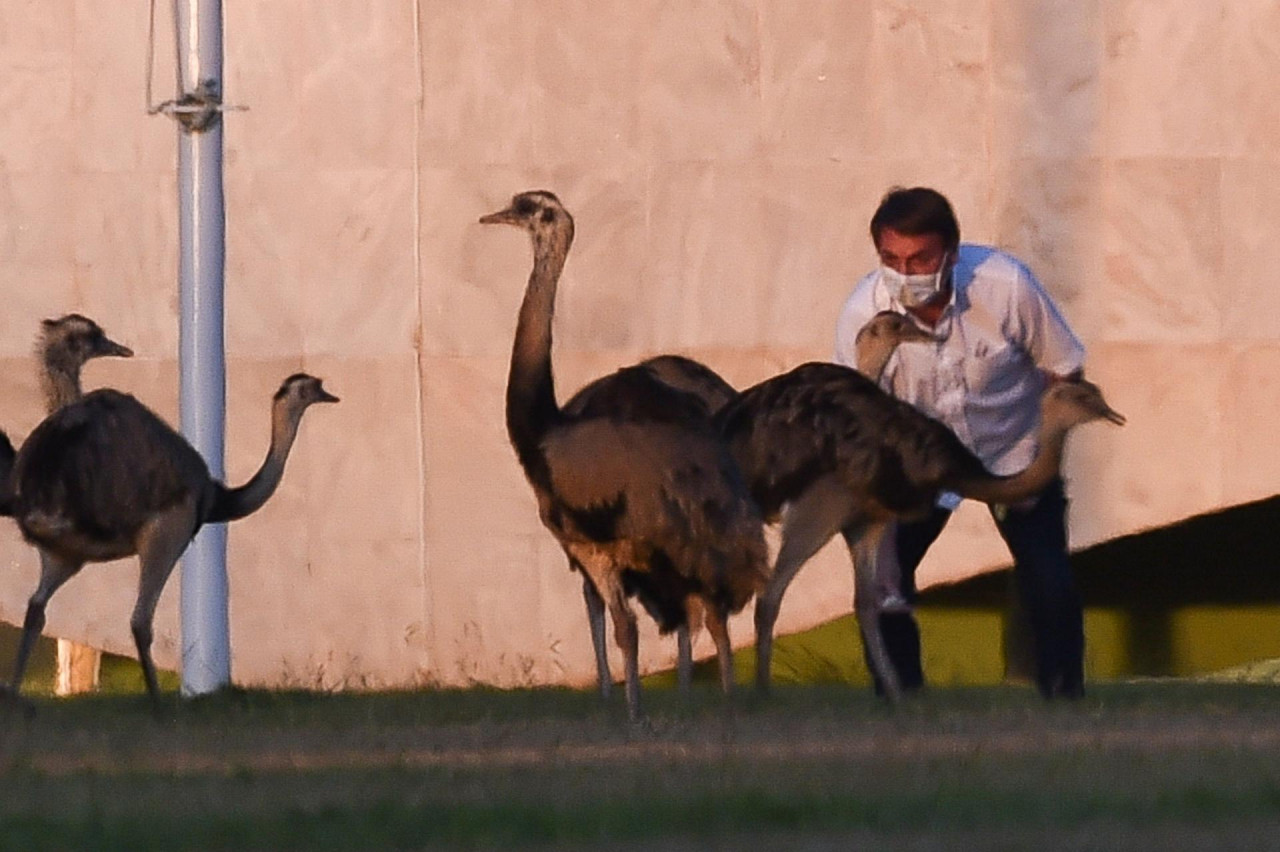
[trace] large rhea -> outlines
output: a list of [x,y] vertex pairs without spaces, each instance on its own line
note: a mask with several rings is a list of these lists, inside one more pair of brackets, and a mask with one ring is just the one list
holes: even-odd
[[[1049,384],[1042,396],[1039,449],[1031,465],[1018,475],[995,476],[945,425],[883,391],[871,378],[839,364],[810,362],[748,388],[726,407],[718,420],[733,455],[747,479],[753,497],[766,520],[782,520],[781,541],[772,576],[756,605],[757,683],[762,690],[769,686],[773,630],[785,590],[803,565],[838,532],[842,534],[853,557],[857,619],[871,665],[889,699],[901,692],[878,626],[885,578],[897,576],[896,554],[887,545],[894,522],[922,516],[944,490],[987,503],[1013,504],[1040,492],[1059,474],[1067,432],[1081,423],[1103,419],[1122,425],[1124,419],[1108,406],[1097,386],[1081,380]],[[897,343],[924,339],[899,318],[881,315],[859,340],[859,365],[876,377]]]
[[584,573],[609,612],[625,662],[627,708],[632,719],[640,717],[637,625],[627,597],[635,593],[665,632],[686,623],[690,598],[704,606],[707,626],[716,642],[724,682],[730,680],[731,658],[726,621],[762,587],[767,576],[767,553],[760,519],[730,458],[707,418],[651,418],[640,413],[670,406],[695,411],[701,403],[642,368],[631,368],[607,390],[613,401],[570,411],[557,403],[551,361],[553,311],[558,283],[574,234],[573,219],[552,192],[536,191],[517,194],[506,209],[480,218],[482,223],[511,224],[528,232],[533,242],[533,266],[518,317],[506,395],[507,433],[536,496],[541,520],[558,539],[572,564]]
[[271,402],[271,445],[259,470],[242,486],[230,488],[212,478],[202,457],[185,439],[133,396],[113,389],[98,389],[55,410],[33,430],[15,456],[6,436],[0,444],[0,481],[5,484],[0,500],[4,513],[15,517],[25,539],[38,548],[41,565],[39,583],[29,601],[10,689],[19,692],[31,649],[45,622],[45,608],[51,596],[86,564],[138,555],[140,563],[139,590],[130,623],[148,691],[154,702],[160,697],[151,652],[154,612],[162,590],[177,560],[202,524],[232,521],[258,510],[277,488],[304,412],[311,404],[337,401],[314,376],[298,373],[285,379]]

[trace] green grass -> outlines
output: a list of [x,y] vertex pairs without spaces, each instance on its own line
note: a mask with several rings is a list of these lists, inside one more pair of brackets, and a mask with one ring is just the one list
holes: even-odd
[[[952,686],[997,684],[1003,680],[1004,669],[1000,639],[1001,621],[998,613],[921,609],[918,614],[923,640],[924,663],[931,683]],[[850,615],[830,620],[808,630],[775,637],[772,666],[772,681],[779,684],[868,686],[872,682],[863,657],[861,640],[855,616]],[[735,680],[742,686],[753,684],[755,676],[755,645],[739,648],[734,654]],[[668,688],[676,685],[676,672],[667,669],[644,678],[645,685]],[[694,665],[697,675],[709,681],[719,676],[715,655]]]
[[[45,635],[37,639],[29,660],[23,683],[24,694],[48,697],[54,694],[56,674],[56,640]],[[136,659],[108,653],[103,653],[100,672],[100,689],[106,694],[129,694],[142,692],[145,688],[141,669]],[[0,681],[9,682],[21,632],[19,628],[0,623]],[[156,674],[162,690],[177,691],[180,681],[179,673],[160,669]]]
[[561,689],[433,691],[358,695],[249,691],[190,701],[170,697],[159,715],[138,694],[38,700],[34,719],[0,706],[0,849],[197,849],[636,848],[956,848],[1166,848],[1186,842],[1263,849],[1280,826],[1280,693],[1277,687],[1154,681],[1095,685],[1081,703],[1047,704],[1022,687],[935,689],[894,709],[848,686],[780,686],[767,701],[745,694],[728,704],[708,685],[699,684],[689,699],[659,688],[645,692],[651,725],[641,730],[626,723],[619,698],[603,707],[592,693]]

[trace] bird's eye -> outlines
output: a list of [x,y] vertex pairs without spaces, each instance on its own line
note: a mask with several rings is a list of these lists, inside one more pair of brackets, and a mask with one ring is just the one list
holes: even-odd
[[531,215],[536,209],[537,205],[531,199],[523,198],[516,202],[514,206],[515,211],[518,215],[525,216]]

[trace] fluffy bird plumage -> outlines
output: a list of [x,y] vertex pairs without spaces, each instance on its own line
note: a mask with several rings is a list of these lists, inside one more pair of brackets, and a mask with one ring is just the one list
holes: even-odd
[[[767,576],[767,556],[760,521],[727,452],[714,433],[702,402],[659,380],[651,369],[627,367],[564,409],[557,404],[551,361],[553,315],[557,285],[574,235],[574,221],[554,193],[535,191],[517,194],[507,208],[481,218],[481,223],[514,225],[529,233],[533,246],[533,264],[518,318],[507,387],[506,414],[509,437],[538,501],[540,518],[562,545],[572,565],[585,573],[613,619],[616,640],[625,659],[628,714],[640,717],[636,623],[626,598],[634,592],[666,630],[686,620],[688,597],[704,602],[721,663],[722,682],[729,683],[731,660],[725,621],[729,613],[742,607]],[[685,414],[700,414],[686,422]]]

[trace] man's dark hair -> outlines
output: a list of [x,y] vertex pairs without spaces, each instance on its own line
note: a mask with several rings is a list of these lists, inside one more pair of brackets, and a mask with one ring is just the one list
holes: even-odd
[[926,187],[893,187],[886,193],[871,220],[870,233],[874,244],[878,247],[882,230],[888,227],[910,237],[936,233],[942,237],[946,248],[950,251],[959,245],[959,225],[950,203],[941,193]]

